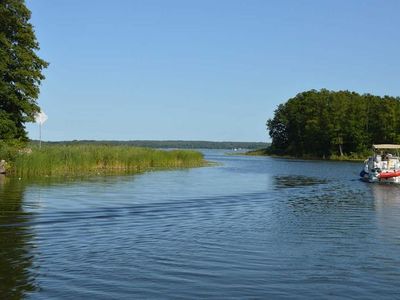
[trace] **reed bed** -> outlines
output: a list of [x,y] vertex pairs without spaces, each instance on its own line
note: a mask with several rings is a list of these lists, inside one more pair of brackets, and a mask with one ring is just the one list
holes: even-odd
[[171,151],[125,146],[87,145],[64,145],[60,146],[46,145],[41,148],[33,148],[31,152],[21,152],[15,158],[10,167],[10,173],[19,177],[52,176],[77,176],[91,174],[126,173],[136,173],[156,169],[184,168],[193,167],[198,167],[204,165],[204,161],[203,156],[200,152],[187,150],[171,150]]

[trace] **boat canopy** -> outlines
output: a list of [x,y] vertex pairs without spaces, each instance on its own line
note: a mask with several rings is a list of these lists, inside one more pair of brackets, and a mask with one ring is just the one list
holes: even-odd
[[400,145],[396,144],[375,144],[374,146],[373,144],[373,149],[377,150],[380,149],[400,149]]

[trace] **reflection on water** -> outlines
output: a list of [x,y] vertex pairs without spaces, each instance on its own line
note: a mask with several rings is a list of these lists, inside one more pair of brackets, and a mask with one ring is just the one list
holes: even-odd
[[135,176],[87,178],[64,182],[50,180],[32,183],[0,179],[0,299],[127,299],[169,298],[174,299],[324,299],[333,298],[392,299],[398,297],[398,284],[400,277],[400,187],[372,185],[357,180],[358,164],[291,160],[254,157],[226,156],[211,151],[206,153],[206,159],[221,163],[214,167],[149,173]]
[[400,186],[396,185],[388,185],[385,184],[381,185],[371,185],[372,194],[373,194],[376,211],[377,224],[378,224],[380,229],[380,233],[382,237],[392,237],[396,238],[398,243],[400,243],[400,233],[399,229],[400,219]]
[[371,184],[370,187],[375,200],[375,203],[378,210],[382,209],[385,207],[400,207],[400,185],[392,184]]
[[22,208],[23,204],[24,186],[19,180],[9,180],[3,176],[0,179],[0,291],[1,299],[23,299],[26,293],[36,290],[34,263],[34,256],[32,252],[34,247],[32,230],[23,224],[32,218],[29,213],[24,212]]
[[288,175],[286,176],[275,176],[274,179],[274,184],[276,188],[291,188],[308,186],[322,184],[327,183],[327,179],[323,179],[305,176],[299,175]]

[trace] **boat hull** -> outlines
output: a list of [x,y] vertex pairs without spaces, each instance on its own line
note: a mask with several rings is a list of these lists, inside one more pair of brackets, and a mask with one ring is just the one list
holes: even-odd
[[400,171],[398,170],[395,170],[391,171],[383,171],[376,176],[381,179],[386,179],[398,177],[400,176]]
[[362,180],[367,182],[374,183],[393,183],[400,184],[400,171],[396,171],[394,172],[387,172],[375,173],[370,174],[368,173],[364,173],[362,177],[361,175]]

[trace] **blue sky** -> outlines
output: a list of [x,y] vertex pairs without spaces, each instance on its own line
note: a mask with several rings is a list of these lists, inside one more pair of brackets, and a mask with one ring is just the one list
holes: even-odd
[[[276,106],[304,90],[325,88],[333,90],[347,89],[361,93],[400,96],[399,72],[400,68],[400,1],[375,1],[263,0],[181,0],[114,0],[27,0],[27,5],[32,12],[32,21],[41,47],[40,56],[50,62],[38,102],[50,119],[43,125],[43,140],[97,139],[116,140],[152,139],[159,140],[269,141],[265,128],[265,121],[271,117]],[[37,124],[28,124],[29,137],[38,138]]]

